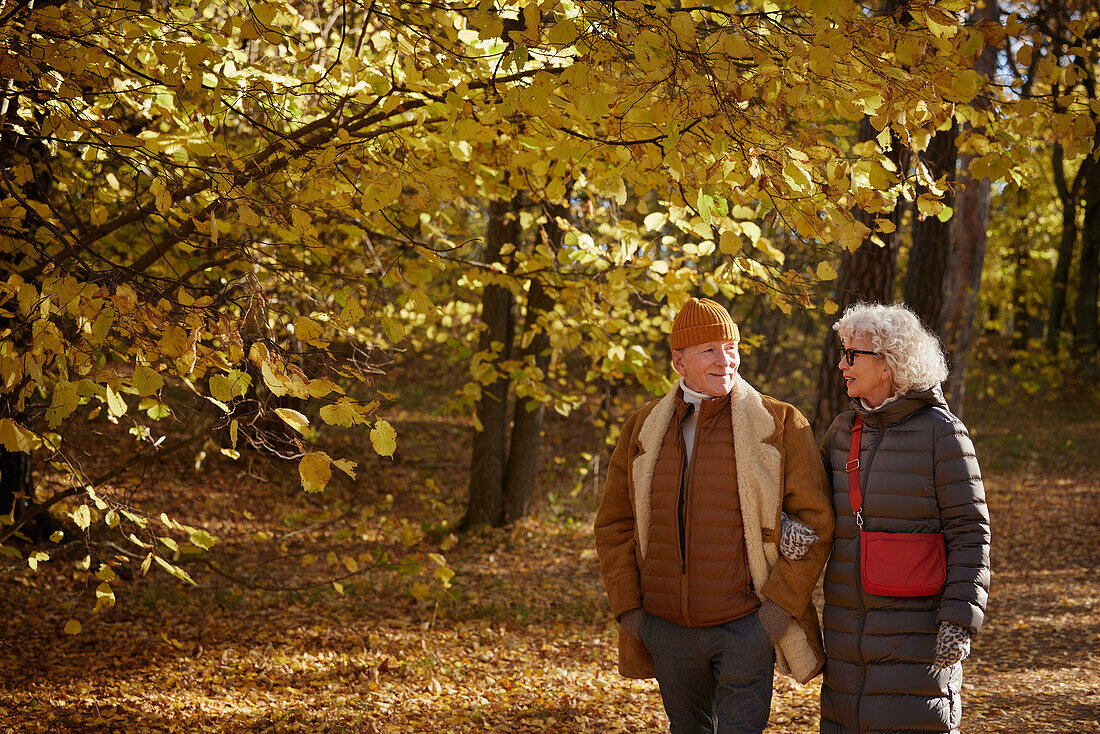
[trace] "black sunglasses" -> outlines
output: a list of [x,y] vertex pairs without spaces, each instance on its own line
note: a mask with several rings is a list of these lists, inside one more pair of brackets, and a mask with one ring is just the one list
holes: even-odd
[[854,366],[855,355],[859,354],[863,354],[877,356],[881,356],[879,352],[846,348],[842,347],[841,350],[842,356],[847,362],[848,366]]

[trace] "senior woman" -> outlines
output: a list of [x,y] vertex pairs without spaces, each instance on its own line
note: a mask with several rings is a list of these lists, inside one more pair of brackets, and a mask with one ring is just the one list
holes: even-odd
[[825,572],[823,625],[827,660],[821,694],[821,732],[827,734],[886,732],[958,732],[961,715],[962,660],[970,653],[970,639],[982,626],[989,587],[989,521],[978,463],[965,425],[949,411],[940,387],[948,372],[940,343],[904,305],[851,305],[834,326],[843,345],[839,364],[853,409],[836,416],[820,447],[831,480],[836,521],[835,543]]

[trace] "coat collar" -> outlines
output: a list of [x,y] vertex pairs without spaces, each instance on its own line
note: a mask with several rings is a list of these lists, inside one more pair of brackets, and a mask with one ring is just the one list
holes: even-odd
[[903,421],[917,411],[929,405],[946,409],[949,408],[943,396],[940,384],[924,390],[913,391],[874,409],[867,409],[860,399],[851,400],[850,405],[868,424],[873,426],[894,425]]
[[[745,520],[759,516],[761,507],[767,506],[769,513],[772,505],[781,502],[781,489],[779,485],[779,453],[775,446],[780,427],[774,416],[764,405],[762,395],[738,375],[729,397],[738,472],[738,488]],[[636,439],[639,446],[632,465],[632,477],[639,549],[644,559],[648,549],[653,475],[661,445],[678,408],[684,402],[678,385],[657,402],[645,418]],[[760,526],[750,528],[746,521],[746,532],[760,533]],[[767,496],[768,501],[761,503],[759,498]]]

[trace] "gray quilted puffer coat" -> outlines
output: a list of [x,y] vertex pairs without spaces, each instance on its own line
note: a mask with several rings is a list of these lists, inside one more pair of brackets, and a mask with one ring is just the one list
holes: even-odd
[[[989,558],[990,530],[984,490],[974,449],[965,426],[950,412],[939,387],[910,394],[869,412],[859,405],[835,418],[820,447],[832,483],[836,525],[835,543],[825,572],[823,626],[827,659],[821,694],[821,730],[824,734],[930,732],[956,733],[960,726],[962,669],[959,663],[944,671],[933,672],[931,666],[939,623],[952,622],[976,634],[982,625],[990,581]],[[871,532],[944,532],[947,551],[947,581],[940,595],[911,598],[876,596],[863,591],[859,573],[859,537],[848,493],[848,476],[845,469],[856,411],[865,417],[860,452],[864,529]]]

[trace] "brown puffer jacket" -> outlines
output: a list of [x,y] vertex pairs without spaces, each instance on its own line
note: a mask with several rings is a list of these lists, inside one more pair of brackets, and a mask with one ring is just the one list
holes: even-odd
[[[837,535],[824,580],[825,604],[823,622],[827,660],[821,696],[822,734],[890,732],[958,732],[961,714],[961,665],[937,673],[930,670],[940,622],[952,622],[976,634],[982,625],[990,581],[989,558],[990,530],[983,485],[973,446],[964,425],[949,411],[939,386],[903,397],[871,412],[860,407],[837,416],[822,442],[822,454],[832,482]],[[859,573],[859,536],[848,494],[848,476],[845,469],[856,411],[865,417],[860,452],[864,529],[870,532],[943,532],[946,540],[948,573],[946,585],[939,595],[910,598],[877,596],[863,591]]]
[[752,589],[746,554],[742,516],[736,485],[736,464],[729,395],[702,401],[698,411],[693,455],[688,469],[681,427],[694,410],[678,395],[674,415],[665,434],[654,470],[651,493],[650,541],[647,555],[640,569],[644,610],[685,627],[716,626],[751,614],[761,605]]
[[[810,427],[795,407],[759,393],[739,377],[729,397],[736,456],[736,487],[743,523],[743,535],[752,585],[759,599],[769,598],[789,612],[796,620],[776,648],[776,669],[804,684],[818,674],[824,661],[816,608],[812,602],[813,590],[831,546],[833,519],[827,491],[827,480]],[[645,563],[651,540],[652,482],[661,447],[674,415],[679,386],[663,398],[646,405],[625,422],[609,466],[602,500],[594,526],[596,548],[612,614],[617,618],[626,612],[644,606],[639,568]],[[801,559],[795,562],[780,556],[778,545],[781,510],[813,529],[820,538]],[[637,638],[623,632],[619,636],[619,670],[624,676],[642,678],[655,676],[648,651]]]

